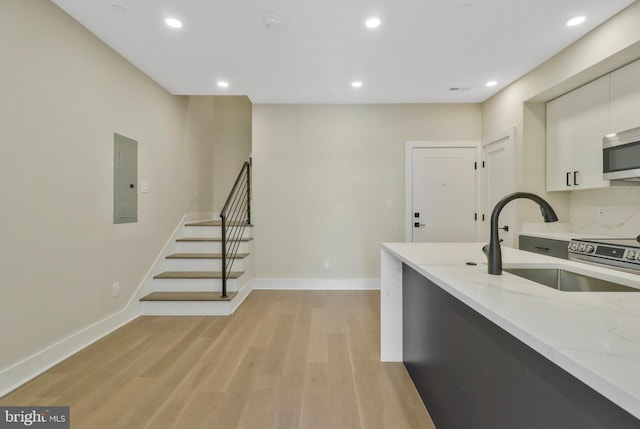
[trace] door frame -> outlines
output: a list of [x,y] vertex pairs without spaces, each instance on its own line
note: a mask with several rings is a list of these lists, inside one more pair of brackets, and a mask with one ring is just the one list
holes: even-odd
[[[483,139],[481,147],[481,154],[482,162],[485,162],[485,148],[490,145],[504,140],[511,145],[511,161],[514,166],[512,179],[515,186],[514,193],[518,188],[518,170],[517,166],[516,127],[512,126],[491,135]],[[490,222],[491,213],[494,207],[489,207],[488,194],[488,172],[483,169],[481,193],[482,197],[481,210],[487,222]],[[510,220],[513,225],[512,243],[505,243],[512,247],[516,245],[517,241],[517,205],[515,205],[513,212],[513,219]],[[484,236],[484,226],[481,222],[480,229],[480,239],[490,239]]]
[[[481,141],[405,141],[405,212],[404,216],[405,222],[405,242],[412,242],[412,238],[413,218],[412,214],[413,186],[413,149],[418,148],[474,148],[475,162],[479,164],[481,147]],[[478,168],[475,174],[475,199],[474,204],[476,213],[480,213],[481,180],[479,174],[482,169]],[[480,230],[479,226],[479,222],[476,222],[475,233],[475,239],[478,239]]]

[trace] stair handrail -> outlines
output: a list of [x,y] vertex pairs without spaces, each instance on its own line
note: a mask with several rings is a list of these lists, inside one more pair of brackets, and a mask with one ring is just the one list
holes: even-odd
[[243,237],[246,226],[251,224],[251,211],[250,207],[251,197],[251,161],[246,161],[243,165],[220,213],[222,242],[221,246],[222,270],[222,297],[227,298],[227,281],[231,273],[231,270],[237,254],[241,239]]

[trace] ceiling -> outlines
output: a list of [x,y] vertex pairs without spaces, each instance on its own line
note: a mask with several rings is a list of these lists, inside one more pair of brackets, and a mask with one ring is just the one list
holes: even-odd
[[[540,64],[629,5],[633,0],[242,0],[52,0],[56,4],[172,94],[191,95],[247,95],[253,103],[408,103],[481,102]],[[169,16],[183,21],[182,29],[171,28],[163,22]],[[567,27],[565,22],[580,14],[587,20],[579,26]],[[373,15],[382,21],[378,28],[368,29],[364,21]],[[227,88],[217,87],[220,79],[229,83]],[[350,85],[356,80],[363,83],[359,89]],[[498,81],[494,87],[484,86],[490,80]]]

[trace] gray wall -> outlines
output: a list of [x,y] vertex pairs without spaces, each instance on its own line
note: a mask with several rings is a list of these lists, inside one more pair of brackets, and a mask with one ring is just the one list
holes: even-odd
[[214,147],[213,169],[214,177],[213,199],[214,211],[219,213],[222,208],[243,163],[248,160],[251,153],[252,139],[252,104],[246,96],[214,96],[214,129],[213,133]]
[[[255,277],[259,279],[379,279],[380,242],[404,241],[404,183],[405,141],[420,141],[480,140],[480,104],[406,104],[402,105],[254,105],[253,114],[254,203],[255,225]],[[392,200],[393,210],[385,209],[385,200]],[[331,259],[330,269],[323,268],[325,259]]]

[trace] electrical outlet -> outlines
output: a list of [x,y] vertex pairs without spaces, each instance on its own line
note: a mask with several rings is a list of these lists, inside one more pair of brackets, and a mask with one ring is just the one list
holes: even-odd
[[598,215],[597,213],[598,219],[600,219],[604,218],[605,214],[605,208],[601,207],[602,208],[598,208]]
[[119,282],[114,282],[112,285],[112,297],[116,298],[119,294],[120,285]]
[[385,204],[386,209],[391,210],[392,208],[392,200],[386,200],[386,206]]
[[327,257],[324,261],[324,268],[326,269],[330,269],[331,265],[331,260],[328,258]]

